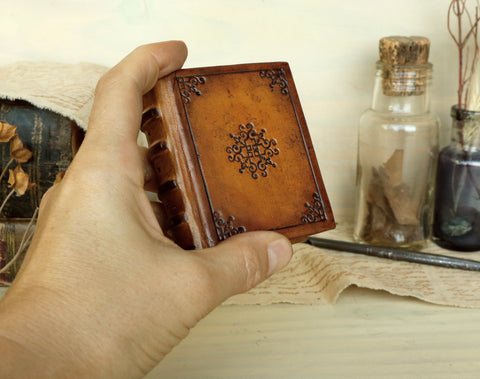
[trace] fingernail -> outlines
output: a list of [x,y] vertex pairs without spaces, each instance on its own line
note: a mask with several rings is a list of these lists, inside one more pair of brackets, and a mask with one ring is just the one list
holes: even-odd
[[291,245],[287,239],[281,238],[270,243],[267,248],[268,257],[269,265],[268,274],[269,276],[276,272],[277,272],[287,265],[291,258],[292,254],[292,249]]

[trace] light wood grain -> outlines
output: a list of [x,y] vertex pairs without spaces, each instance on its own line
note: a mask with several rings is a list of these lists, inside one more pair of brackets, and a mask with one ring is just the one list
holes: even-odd
[[186,340],[173,351],[147,378],[332,378],[412,377],[421,378],[474,378],[480,370],[478,335],[474,332],[480,319],[480,310],[461,309],[431,305],[411,298],[393,296],[381,291],[352,288],[347,290],[334,306],[277,305],[271,306],[224,306],[215,310],[194,329]]

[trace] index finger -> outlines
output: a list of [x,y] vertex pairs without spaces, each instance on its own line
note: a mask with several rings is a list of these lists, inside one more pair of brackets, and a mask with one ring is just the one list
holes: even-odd
[[87,139],[83,142],[98,144],[104,148],[108,146],[125,147],[124,143],[136,142],[139,129],[142,111],[142,96],[151,89],[160,78],[180,68],[183,64],[187,55],[187,49],[184,43],[180,41],[168,41],[141,46],[137,48],[101,78],[97,86],[87,134]]

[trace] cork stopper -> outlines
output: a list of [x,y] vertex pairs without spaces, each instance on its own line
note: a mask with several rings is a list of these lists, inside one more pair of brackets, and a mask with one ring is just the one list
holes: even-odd
[[418,36],[405,37],[401,36],[382,37],[379,42],[379,53],[380,59],[379,63],[382,67],[383,91],[386,96],[403,96],[422,95],[425,91],[428,79],[428,70],[431,66],[428,61],[430,42],[427,38]]
[[430,42],[427,38],[418,36],[405,37],[399,36],[391,36],[387,37],[381,38],[379,42],[379,49],[380,61],[388,64],[397,65],[416,65],[427,64],[429,54]]

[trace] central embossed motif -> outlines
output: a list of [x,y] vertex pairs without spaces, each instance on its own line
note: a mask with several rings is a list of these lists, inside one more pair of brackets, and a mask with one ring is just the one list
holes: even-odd
[[245,125],[242,123],[239,127],[240,133],[238,136],[231,133],[230,137],[234,140],[234,144],[226,148],[226,152],[230,154],[227,159],[232,162],[239,162],[241,166],[239,170],[240,174],[247,170],[251,174],[252,178],[257,179],[260,175],[264,177],[268,176],[267,166],[276,167],[276,163],[272,161],[272,157],[281,153],[277,147],[276,149],[277,141],[274,139],[270,139],[263,137],[267,130],[263,129],[259,132],[256,131],[253,123],[249,123]]

